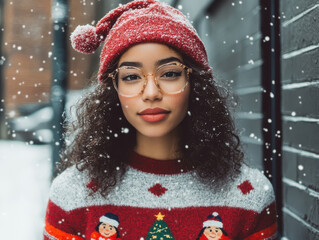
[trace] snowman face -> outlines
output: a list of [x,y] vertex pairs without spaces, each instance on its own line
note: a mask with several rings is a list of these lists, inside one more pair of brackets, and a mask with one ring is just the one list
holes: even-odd
[[220,228],[212,226],[207,227],[204,231],[204,235],[209,239],[212,240],[216,240],[220,239],[223,234]]
[[116,232],[116,231],[115,227],[107,223],[102,223],[99,227],[99,232],[102,236],[107,237],[113,236]]

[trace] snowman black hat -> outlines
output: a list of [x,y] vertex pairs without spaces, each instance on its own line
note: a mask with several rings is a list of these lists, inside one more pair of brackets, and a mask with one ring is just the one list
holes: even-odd
[[206,227],[212,226],[217,227],[222,229],[223,227],[222,219],[217,212],[214,212],[208,216],[206,221],[203,222],[203,228]]
[[117,228],[118,228],[119,224],[119,217],[117,215],[110,212],[107,213],[101,217],[100,217],[99,221],[105,223],[107,223]]

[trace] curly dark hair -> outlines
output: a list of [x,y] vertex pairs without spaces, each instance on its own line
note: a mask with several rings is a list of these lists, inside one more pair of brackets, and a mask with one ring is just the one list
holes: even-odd
[[[102,195],[106,197],[110,189],[115,186],[117,182],[121,180],[127,170],[126,162],[132,149],[136,144],[136,130],[126,119],[122,111],[119,98],[111,80],[105,77],[103,82],[93,81],[93,90],[84,95],[76,108],[76,115],[77,119],[67,126],[67,132],[66,137],[72,139],[62,152],[62,159],[57,170],[61,171],[75,164],[79,171],[87,170],[91,179],[96,183]],[[197,178],[211,186],[215,186],[219,183],[224,184],[229,177],[233,179],[240,171],[244,156],[239,137],[229,110],[230,91],[215,82],[211,72],[202,70],[192,59],[181,53],[185,65],[193,69],[190,79],[190,85],[191,89],[189,99],[188,113],[180,124],[182,129],[180,138],[181,154],[183,161],[194,169]],[[118,56],[104,76],[116,69],[119,60]]]

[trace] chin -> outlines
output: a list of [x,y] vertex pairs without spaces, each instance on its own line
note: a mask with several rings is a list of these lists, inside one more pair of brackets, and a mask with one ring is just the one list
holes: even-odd
[[153,138],[157,138],[162,137],[168,134],[170,131],[162,129],[154,129],[154,127],[152,128],[148,128],[150,129],[146,128],[142,129],[142,131],[137,130],[140,134],[146,137]]

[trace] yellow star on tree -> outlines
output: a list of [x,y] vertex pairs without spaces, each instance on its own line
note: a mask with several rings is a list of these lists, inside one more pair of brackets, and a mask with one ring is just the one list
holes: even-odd
[[156,219],[158,220],[163,220],[163,219],[165,215],[162,215],[160,211],[157,215],[153,215],[158,218]]

